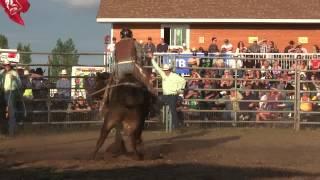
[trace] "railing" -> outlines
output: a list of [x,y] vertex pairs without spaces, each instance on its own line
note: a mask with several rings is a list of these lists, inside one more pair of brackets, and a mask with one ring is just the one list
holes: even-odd
[[[90,93],[84,86],[84,81],[89,78],[90,73],[94,74],[97,72],[110,71],[112,67],[108,63],[106,66],[103,62],[104,58],[108,57],[108,54],[100,53],[61,53],[31,52],[18,52],[22,55],[31,55],[33,60],[42,63],[24,64],[16,64],[16,68],[19,72],[22,79],[28,76],[23,75],[23,70],[17,68],[22,67],[29,70],[40,68],[44,71],[42,75],[36,74],[39,72],[34,72],[31,76],[32,87],[24,87],[19,93],[19,101],[17,104],[17,120],[19,124],[32,124],[36,125],[55,124],[91,124],[102,123],[103,119],[99,111],[100,101],[97,100],[93,101],[86,95]],[[68,75],[64,77],[70,80],[71,88],[64,88],[69,91],[69,97],[64,97],[56,96],[57,94],[56,82],[61,76],[53,73],[54,68],[59,68],[59,72],[63,69],[68,69]],[[75,56],[79,57],[83,64],[72,65],[60,64],[54,64],[52,61],[54,56],[58,56],[62,58],[70,56]],[[83,96],[86,103],[89,108],[75,109],[74,104],[79,96]],[[24,89],[32,90],[33,94],[31,98],[21,96],[24,94]],[[37,87],[33,82],[38,80],[41,81],[41,87]],[[148,120],[147,123],[152,123],[156,121]],[[78,75],[76,69],[81,69]],[[78,85],[75,81],[79,81]],[[25,112],[28,116],[24,116]],[[5,51],[1,51],[2,54]]]
[[[220,125],[224,124],[232,126],[260,126],[260,124],[270,124],[274,125],[281,124],[287,124],[292,126],[296,129],[300,129],[301,126],[305,127],[309,125],[315,126],[320,124],[320,113],[319,109],[320,105],[320,83],[317,89],[310,90],[307,83],[313,83],[314,87],[319,82],[319,71],[316,64],[319,62],[320,54],[249,54],[245,53],[241,54],[210,54],[206,56],[200,53],[195,56],[191,54],[174,54],[156,54],[160,66],[165,63],[173,65],[176,72],[184,76],[188,82],[193,81],[199,82],[208,80],[211,81],[222,81],[221,77],[209,76],[199,78],[192,75],[192,73],[209,72],[214,72],[215,75],[226,70],[230,70],[234,73],[230,79],[224,79],[224,81],[233,81],[232,87],[206,88],[186,88],[183,101],[188,105],[177,109],[183,114],[184,120],[184,124],[200,124],[206,126],[209,124],[216,124]],[[231,100],[229,95],[210,99],[198,98],[196,94],[192,99],[186,98],[189,90],[197,94],[203,92],[239,92],[243,94],[246,90],[258,94],[274,93],[283,94],[282,97],[273,95],[264,100],[256,99],[246,100],[242,100],[232,97],[237,100]],[[246,89],[244,83],[242,83],[247,81],[260,82],[270,82],[270,84],[281,86],[282,81],[289,81],[292,86],[291,90],[276,89],[276,90],[268,88],[264,89]],[[280,76],[260,78],[262,77],[249,79],[243,74],[249,71],[255,71],[267,73],[272,71],[277,72],[281,71]],[[234,109],[233,105],[237,106],[248,102],[257,104],[262,103],[271,104],[271,109],[250,109],[241,107]],[[200,59],[206,59],[213,63],[208,67],[202,67],[198,63]],[[260,68],[266,60],[271,67],[277,62],[280,68]],[[253,61],[251,68],[244,67],[244,61]],[[318,79],[310,80],[312,74],[316,75]],[[207,105],[215,103],[215,106],[208,108]],[[283,80],[283,74],[287,74],[287,79]],[[303,110],[301,106],[306,106],[310,108]],[[251,118],[243,118],[249,114]],[[313,93],[313,96],[303,93]],[[266,117],[267,120],[257,120]],[[307,85],[307,89],[300,89]],[[187,106],[194,103],[194,106]],[[277,99],[271,100],[273,98]]]
[[[267,124],[276,125],[292,126],[296,129],[303,127],[317,127],[320,123],[319,117],[320,95],[320,87],[315,89],[302,88],[311,84],[320,84],[319,79],[311,80],[309,77],[311,73],[319,74],[319,70],[314,68],[319,58],[320,60],[320,54],[244,54],[210,54],[207,56],[199,52],[196,57],[191,54],[160,53],[156,54],[159,65],[161,66],[166,63],[172,64],[175,71],[185,76],[187,81],[208,81],[215,82],[219,85],[219,81],[233,81],[231,86],[186,88],[181,105],[177,107],[185,125],[217,126],[234,126],[238,127],[247,126],[258,126]],[[53,97],[55,89],[54,85],[58,76],[52,76],[52,70],[56,67],[71,68],[71,65],[52,65],[51,61],[53,53],[31,53],[32,56],[39,56],[48,61],[48,63],[21,65],[30,68],[43,67],[46,71],[42,77],[48,80],[49,84],[47,96],[30,100],[26,100],[28,115],[26,119],[22,117],[22,108],[20,108],[20,123],[45,124],[75,124],[102,123],[101,119],[98,115],[98,102],[92,102],[97,107],[90,110],[73,110],[72,105],[75,95],[67,99],[61,99]],[[275,90],[258,88],[250,89],[245,89],[245,82],[270,82],[270,84],[280,84],[284,81],[290,82],[293,88],[284,90],[277,88],[277,92],[284,95],[283,98],[262,100],[258,98],[254,99],[237,99],[237,94],[233,101],[228,94],[236,92],[242,93],[249,91],[255,94],[275,93]],[[78,54],[60,54],[61,56],[66,55],[76,55],[90,60],[87,64],[76,65],[80,67],[89,66],[93,68],[104,68],[110,72],[114,69],[112,54],[94,53],[80,53]],[[281,72],[281,74],[288,74],[288,79],[278,77],[272,79],[257,77],[253,72],[261,72],[276,71],[273,69],[261,68],[261,62],[268,61],[271,66],[277,62],[281,68],[275,70]],[[222,75],[225,70],[232,70],[232,77],[223,79],[218,76],[211,76],[193,77],[191,72],[197,72],[204,75],[208,72],[212,72],[216,75]],[[186,98],[189,91],[193,91],[199,94],[204,94],[212,92],[219,95],[215,98],[204,98],[198,97]],[[241,105],[248,103],[261,104],[271,104],[272,108],[260,109],[261,110],[247,108],[243,109]],[[162,113],[163,121],[166,125],[166,131],[172,131],[170,116],[167,108]],[[307,102],[301,100],[308,92],[313,96],[309,96],[312,109],[307,111],[301,110],[300,106]],[[87,92],[83,86],[78,87],[74,84],[71,89],[74,95],[77,92]],[[80,78],[82,83],[86,76],[73,74],[66,77],[74,82],[76,78]],[[200,61],[202,59],[208,59],[212,64],[204,68]],[[156,82],[159,93],[161,96],[161,79],[158,77]],[[257,120],[257,116],[263,117],[263,115],[267,116],[267,120]],[[94,65],[92,59],[101,62]],[[255,77],[253,78],[245,76],[246,73]],[[145,66],[145,68],[153,68],[150,66]],[[246,117],[251,115],[251,120]],[[253,67],[245,67],[251,64]],[[159,121],[147,121],[150,123]],[[32,104],[31,109],[28,103]],[[246,64],[243,62],[251,62]],[[307,78],[303,78],[306,74]],[[238,106],[241,108],[233,108]],[[303,63],[304,68],[301,68]]]

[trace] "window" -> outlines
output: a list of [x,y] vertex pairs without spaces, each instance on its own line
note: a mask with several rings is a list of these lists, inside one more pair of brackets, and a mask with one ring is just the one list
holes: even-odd
[[171,28],[170,37],[170,45],[173,46],[183,46],[183,43],[186,43],[186,29],[184,28],[173,28],[172,30]]
[[189,46],[189,29],[188,25],[162,25],[161,32],[161,37],[163,37],[166,43],[169,44],[170,48],[175,48],[182,47],[184,43],[185,43],[188,48]]

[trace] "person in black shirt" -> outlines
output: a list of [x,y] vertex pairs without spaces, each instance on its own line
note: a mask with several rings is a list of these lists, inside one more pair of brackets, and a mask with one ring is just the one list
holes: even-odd
[[199,62],[198,66],[201,67],[212,67],[213,65],[213,60],[212,58],[208,58],[208,52],[206,52],[208,51],[204,52],[204,57],[199,59]]
[[289,41],[288,45],[285,47],[284,52],[285,53],[289,53],[289,49],[290,50],[294,49],[295,42],[291,40],[292,41]]
[[209,47],[208,49],[209,53],[216,53],[220,52],[220,51],[217,45],[217,38],[216,37],[212,37],[212,42]]
[[156,49],[158,49],[155,51],[160,52],[167,52],[168,50],[168,44],[165,43],[163,38],[160,38],[160,43],[158,44]]
[[[144,52],[144,58],[145,56],[143,64],[145,66],[151,66],[151,60],[155,51],[156,51],[156,48],[153,42],[152,43],[152,38],[150,37],[148,37],[148,41],[147,42],[144,46],[143,48]],[[152,72],[152,69],[150,68],[144,68],[144,71],[146,75],[146,77],[149,77]]]
[[[255,110],[258,105],[258,103],[253,100],[260,100],[259,99],[259,97],[251,91],[250,92],[251,88],[249,85],[247,88],[246,86],[246,90],[243,94],[243,99],[241,100],[252,100],[254,101],[253,102],[245,101],[240,102],[240,110],[244,111],[248,110],[249,111]],[[250,112],[241,112],[239,117],[241,121],[242,120],[249,120],[254,117],[254,113]]]
[[145,55],[149,58],[151,58],[153,54],[156,50],[156,48],[152,41],[152,38],[150,37],[148,37],[148,41],[147,42],[144,46],[143,48]]
[[[206,50],[204,53],[204,57],[199,59],[199,61],[198,66],[200,67],[204,67],[208,68],[213,67],[213,60],[212,58],[208,58],[208,53]],[[200,71],[201,76],[203,77],[206,72],[210,72],[212,70],[204,69]]]

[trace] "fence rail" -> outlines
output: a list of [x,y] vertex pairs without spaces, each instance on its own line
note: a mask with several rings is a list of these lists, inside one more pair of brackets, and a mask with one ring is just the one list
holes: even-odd
[[[273,54],[250,53],[230,54],[209,54],[199,53],[195,54],[155,53],[160,67],[164,64],[171,64],[176,72],[184,76],[188,83],[194,81],[198,83],[215,83],[215,86],[195,87],[187,86],[177,108],[180,118],[184,120],[183,123],[188,125],[197,124],[205,125],[210,124],[237,126],[245,126],[252,124],[290,124],[296,129],[300,129],[301,126],[316,127],[320,124],[320,80],[319,76],[320,54],[287,54],[283,53]],[[49,85],[41,88],[33,87],[27,88],[40,91],[44,88],[50,92],[46,96],[34,97],[30,102],[26,101],[28,114],[27,118],[22,117],[23,112],[20,106],[20,123],[43,124],[71,124],[102,123],[98,116],[99,102],[90,102],[92,106],[90,110],[81,111],[73,110],[73,105],[79,95],[86,97],[88,87],[84,87],[84,81],[88,80],[88,75],[69,74],[66,78],[72,81],[73,85],[69,89],[72,96],[65,99],[57,99],[54,95],[56,91],[55,83],[60,76],[52,74],[53,68],[70,68],[74,65],[57,64],[53,65],[50,61],[52,55],[72,55],[90,57],[104,61],[105,65],[76,65],[77,67],[104,68],[107,72],[112,72],[114,67],[114,57],[109,53],[99,53],[55,54],[43,52],[18,52],[22,54],[29,54],[37,56],[43,56],[48,59],[48,63],[28,64],[18,64],[26,69],[45,67],[48,71],[41,77],[47,80]],[[161,116],[168,132],[172,129],[169,109],[165,108]],[[246,91],[256,95],[254,99],[238,99],[237,93],[241,93],[243,98]],[[261,99],[262,95],[269,94],[280,94],[278,99],[267,98]],[[160,96],[161,94],[161,80],[158,76],[155,83]],[[151,68],[148,58],[144,58],[144,68]],[[271,104],[272,109],[258,109],[263,104]],[[201,97],[211,93],[216,93],[216,98],[209,98]],[[251,103],[258,107],[254,109],[242,106]],[[257,86],[262,83],[267,87],[249,88],[246,86]],[[230,85],[220,86],[222,81],[231,82]],[[231,71],[231,75],[223,77],[226,70]],[[268,120],[256,120],[266,115]],[[302,109],[303,105],[310,107],[307,111]],[[155,120],[148,120],[149,123],[162,122]],[[198,97],[188,96],[191,91]],[[291,88],[285,88],[281,86],[290,84]],[[75,83],[76,79],[81,81],[79,86]],[[231,94],[235,92],[236,96],[231,99]],[[271,72],[273,77],[266,77]],[[277,89],[270,89],[271,85]],[[192,75],[197,73],[200,77]],[[202,64],[209,61],[209,64]],[[313,80],[311,76],[316,76]],[[278,67],[276,70],[273,66]]]
[[[158,62],[160,66],[165,63],[172,65],[174,70],[184,76],[188,82],[196,81],[197,82],[210,81],[212,82],[233,81],[229,87],[210,88],[206,87],[186,87],[183,97],[187,107],[180,109],[181,115],[185,123],[204,124],[228,124],[234,126],[242,126],[245,124],[291,124],[295,129],[299,129],[303,125],[320,125],[320,76],[319,72],[320,58],[320,54],[288,54],[284,53],[272,54],[250,54],[246,53],[240,54],[210,54],[206,55],[201,53],[195,54],[161,54],[155,54],[158,58]],[[260,94],[260,99],[243,100],[236,97],[232,100],[229,95],[224,99],[220,97],[216,99],[199,98],[199,94],[212,91],[220,93],[224,91],[228,94],[232,91],[239,92],[243,94],[247,91],[253,93]],[[254,103],[259,104],[261,103],[272,104],[276,106],[271,109],[250,109],[241,107],[234,109],[233,105],[241,106],[242,103]],[[274,90],[267,87],[261,88],[248,89],[242,82],[253,82],[271,84],[278,89]],[[264,101],[261,96],[268,93],[276,93],[282,95],[281,99],[276,99],[268,98]],[[292,89],[277,88],[284,81],[292,86]],[[227,78],[221,77],[224,70],[232,70],[232,75]],[[261,75],[257,78],[255,73],[253,78],[249,78],[245,76],[250,71],[256,72]],[[211,64],[205,68],[198,62],[202,60],[209,60]],[[272,73],[272,71],[278,72],[278,76],[268,77],[262,74]],[[209,72],[209,76],[204,76],[198,77],[192,75],[203,73]],[[188,99],[186,94],[191,91],[198,95],[192,96]],[[245,61],[252,61],[252,67],[245,67]],[[222,102],[224,107],[215,104],[216,106],[207,105],[212,103]],[[268,116],[266,119],[260,120],[258,116]],[[249,114],[251,119],[242,118]],[[216,76],[219,71],[223,71],[220,76]],[[303,106],[309,106],[309,109],[303,109]],[[286,80],[283,76],[283,73],[287,75]],[[311,88],[310,84],[317,87]],[[311,79],[312,75],[316,78]],[[274,65],[278,62],[278,66]]]

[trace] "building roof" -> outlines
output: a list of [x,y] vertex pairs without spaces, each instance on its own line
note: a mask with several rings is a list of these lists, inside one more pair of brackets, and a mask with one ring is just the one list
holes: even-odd
[[320,13],[318,12],[320,8],[320,0],[308,0],[304,1],[300,0],[220,0],[101,0],[99,10],[97,17],[98,22],[164,22],[174,22],[178,21],[185,22],[235,22],[252,22],[258,22],[263,21],[267,22],[271,21],[280,22],[301,21],[320,22]]

